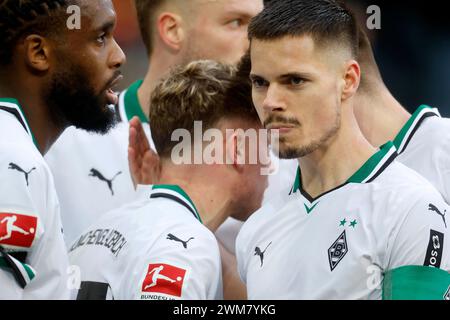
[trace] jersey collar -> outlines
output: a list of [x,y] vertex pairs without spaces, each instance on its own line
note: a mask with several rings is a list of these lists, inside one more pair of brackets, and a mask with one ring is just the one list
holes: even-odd
[[394,140],[394,144],[397,149],[399,154],[400,154],[404,151],[411,140],[416,131],[417,131],[424,120],[429,117],[436,116],[441,117],[439,111],[435,108],[425,105],[421,105],[415,112],[403,127],[398,134]]
[[22,109],[19,103],[16,99],[12,98],[0,98],[0,109],[10,113],[13,114],[24,128],[32,140],[37,149],[38,148],[37,139],[36,141],[35,137],[30,128],[28,122]]
[[306,198],[312,202],[326,194],[331,192],[349,183],[358,183],[362,184],[371,182],[381,174],[397,156],[396,148],[392,142],[389,142],[380,147],[380,150],[367,160],[365,164],[355,173],[343,184],[319,196],[314,199],[307,194],[302,188],[301,183],[301,171],[299,166],[298,168],[296,178],[291,193],[295,193],[300,190],[300,191]]
[[175,201],[186,207],[194,216],[200,223],[203,223],[201,218],[196,207],[191,199],[184,190],[180,187],[176,185],[155,185],[152,187],[152,191],[149,198],[167,198]]
[[148,118],[145,114],[139,102],[138,95],[138,90],[142,84],[144,80],[139,80],[134,83],[126,90],[120,95],[119,104],[119,111],[122,121],[129,121],[135,116],[139,117],[140,121],[143,123],[149,123]]

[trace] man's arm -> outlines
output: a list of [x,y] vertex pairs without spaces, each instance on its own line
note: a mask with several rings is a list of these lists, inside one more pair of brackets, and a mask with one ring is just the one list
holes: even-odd
[[450,212],[450,208],[438,193],[425,191],[418,199],[411,209],[399,228],[397,234],[391,240],[387,267],[385,271],[383,289],[383,297],[391,299],[444,299],[445,293],[450,287],[450,277],[448,273],[450,269],[450,233],[446,223],[446,213]]
[[[11,236],[2,240],[0,244],[7,253],[12,251],[21,253],[25,258],[17,258],[20,263],[33,269],[34,277],[29,276],[30,280],[26,285],[24,289],[18,290],[22,281],[17,282],[14,286],[3,288],[0,296],[10,299],[16,299],[17,292],[21,292],[21,299],[69,299],[70,292],[66,285],[68,258],[64,242],[59,214],[59,207],[50,172],[42,160],[31,156],[23,157],[28,150],[23,150],[16,146],[10,146],[0,157],[0,195],[0,216],[4,216],[2,220],[6,220],[16,215],[15,226],[28,232],[24,234],[13,230]],[[8,169],[8,164],[12,161],[27,170],[31,168],[36,168],[29,177],[29,184],[22,173]],[[10,272],[3,268],[0,272]]]
[[[189,241],[186,248],[179,242],[167,239],[168,232],[162,233],[160,237],[147,252],[142,253],[138,263],[133,261],[133,276],[128,286],[129,298],[140,300],[163,300],[167,299],[200,300],[223,299],[219,248],[213,235],[207,230],[198,230],[194,225],[172,227],[169,231],[182,240],[193,239]],[[172,279],[172,281],[165,280],[164,278]]]

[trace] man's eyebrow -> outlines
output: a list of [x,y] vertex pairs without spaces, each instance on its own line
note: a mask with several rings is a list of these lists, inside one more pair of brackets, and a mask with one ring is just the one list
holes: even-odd
[[311,74],[303,72],[288,72],[290,73],[283,74],[277,77],[277,78],[282,80],[288,78],[292,78],[294,77],[306,79],[311,77]]
[[249,78],[253,80],[254,79],[265,79],[261,76],[256,74],[251,73],[249,76]]
[[237,16],[242,17],[249,20],[253,18],[253,15],[247,12],[240,10],[236,10],[232,9],[230,10],[225,10],[224,13],[225,15],[230,16]]
[[[283,74],[276,77],[277,81],[283,81],[287,80],[291,78],[300,78],[306,80],[310,79],[312,78],[312,74],[305,72],[288,72],[290,73]],[[251,73],[249,76],[249,79],[252,80],[263,80],[267,81],[263,76]]]
[[116,24],[116,23],[115,19],[110,19],[95,29],[96,32],[103,31],[112,31],[114,28]]

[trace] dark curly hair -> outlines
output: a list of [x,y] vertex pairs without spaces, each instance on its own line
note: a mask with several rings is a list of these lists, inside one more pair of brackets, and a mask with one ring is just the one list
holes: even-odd
[[38,34],[42,36],[49,36],[57,34],[61,30],[60,26],[66,16],[65,11],[68,5],[74,3],[74,1],[68,0],[0,0],[0,38],[2,42],[0,49],[0,65],[4,66],[9,64],[11,61],[15,45],[22,38],[30,34]]

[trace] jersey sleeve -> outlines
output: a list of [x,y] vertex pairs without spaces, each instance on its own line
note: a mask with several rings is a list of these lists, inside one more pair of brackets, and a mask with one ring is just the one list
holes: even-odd
[[240,278],[245,285],[247,281],[247,258],[249,254],[249,252],[247,248],[247,239],[246,234],[247,228],[246,224],[244,224],[239,233],[236,240],[236,248],[235,248],[237,264],[237,270]]
[[[23,290],[20,281],[11,282],[11,291],[2,289],[2,295],[9,299],[65,299],[69,297],[69,292],[63,279],[67,271],[68,261],[63,238],[59,213],[59,208],[50,173],[44,162],[28,152],[17,147],[2,147],[2,152],[0,156],[0,225],[0,245],[5,253],[18,261],[17,266],[24,265],[32,268],[32,272],[21,273],[29,277]],[[12,268],[3,267],[0,272],[12,273]],[[16,280],[19,273],[13,273]],[[20,292],[20,297],[16,295]]]
[[450,151],[449,153],[450,147],[450,135],[447,129],[447,136],[445,140],[441,149],[436,155],[439,159],[439,163],[437,167],[437,174],[439,181],[436,183],[443,186],[441,191],[446,202],[450,204]]
[[223,295],[222,286],[222,278],[220,254],[217,241],[212,233],[199,224],[199,227],[193,225],[179,226],[162,233],[150,251],[142,256],[134,271],[131,290],[136,300],[213,300],[222,299]]
[[430,188],[415,197],[411,196],[410,199],[416,199],[405,218],[400,223],[397,233],[390,240],[388,246],[390,249],[389,259],[387,262],[387,270],[391,270],[405,266],[422,266],[438,268],[442,269],[446,271],[450,271],[450,237],[448,215],[450,208],[444,201],[441,195],[435,190]]

